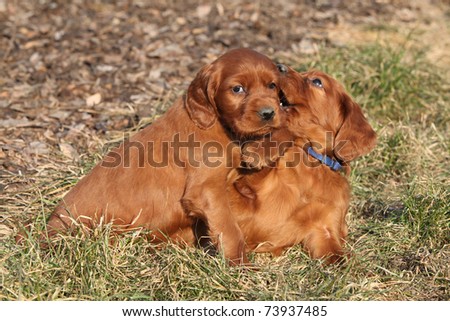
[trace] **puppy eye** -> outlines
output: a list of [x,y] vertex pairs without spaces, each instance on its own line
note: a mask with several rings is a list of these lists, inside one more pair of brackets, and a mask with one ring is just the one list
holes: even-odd
[[312,80],[312,84],[315,86],[319,88],[323,88],[323,85],[321,80],[317,78],[316,78]]
[[239,85],[232,87],[232,91],[235,93],[244,93],[245,91],[243,87]]
[[272,84],[271,82],[268,86],[269,89],[276,89],[277,87],[277,85],[276,84],[272,82]]

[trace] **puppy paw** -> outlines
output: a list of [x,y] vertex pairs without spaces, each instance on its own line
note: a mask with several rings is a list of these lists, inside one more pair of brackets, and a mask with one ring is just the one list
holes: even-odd
[[255,141],[249,142],[243,145],[241,151],[241,160],[244,168],[248,168],[255,169],[259,170],[265,167],[275,167],[277,160],[282,156],[277,147],[275,143],[269,140],[264,140],[262,141]]

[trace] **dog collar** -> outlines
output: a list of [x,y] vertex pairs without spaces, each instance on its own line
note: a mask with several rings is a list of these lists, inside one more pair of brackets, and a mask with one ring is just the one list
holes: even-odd
[[329,156],[320,154],[314,151],[315,150],[311,147],[308,147],[308,151],[307,149],[308,154],[320,161],[323,164],[327,166],[333,170],[334,171],[338,171],[342,169],[342,165],[336,160],[334,160],[330,157]]

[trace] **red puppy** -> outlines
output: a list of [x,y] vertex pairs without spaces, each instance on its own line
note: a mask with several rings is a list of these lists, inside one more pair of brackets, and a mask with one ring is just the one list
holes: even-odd
[[[237,215],[238,223],[244,234],[247,249],[258,252],[271,252],[278,255],[286,248],[301,243],[313,258],[327,258],[328,263],[338,260],[343,253],[343,244],[348,232],[345,217],[348,209],[350,197],[350,187],[346,177],[338,171],[342,168],[349,170],[348,162],[369,152],[376,144],[376,134],[365,118],[360,108],[351,98],[337,81],[322,72],[313,71],[300,74],[283,65],[281,69],[285,74],[280,83],[285,99],[287,118],[287,129],[294,138],[295,145],[287,149],[283,157],[279,158],[274,169],[267,168],[255,173],[243,175],[234,170],[229,176],[228,193],[232,210]],[[286,137],[286,129],[273,132],[273,138]]]
[[64,197],[51,216],[48,222],[48,232],[54,234],[77,224],[92,226],[101,222],[111,222],[122,230],[144,227],[151,230],[155,243],[168,238],[175,240],[182,239],[189,243],[194,243],[194,228],[200,222],[204,224],[214,243],[234,265],[247,262],[244,247],[244,236],[230,210],[225,194],[226,178],[231,169],[239,166],[240,158],[239,145],[235,143],[242,139],[258,139],[280,125],[281,120],[278,95],[279,87],[279,73],[276,66],[265,56],[249,49],[236,49],[225,54],[212,63],[202,68],[190,85],[185,96],[177,100],[167,113],[112,151]]

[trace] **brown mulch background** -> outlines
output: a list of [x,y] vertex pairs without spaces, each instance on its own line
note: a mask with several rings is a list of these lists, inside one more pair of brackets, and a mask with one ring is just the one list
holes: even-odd
[[160,108],[182,93],[199,68],[233,47],[251,47],[273,58],[287,63],[298,61],[298,57],[317,54],[319,47],[334,47],[373,41],[386,24],[395,30],[392,39],[404,29],[405,33],[421,26],[425,35],[436,35],[430,37],[430,59],[439,64],[448,63],[448,19],[449,1],[342,1],[338,0],[294,1],[285,0],[275,1],[236,0],[213,2],[195,0],[183,1],[62,1],[0,1],[0,191],[14,189],[10,177],[31,174],[45,175],[46,170],[58,170],[58,166],[76,165],[84,155],[98,151],[110,133],[126,130],[161,113]]

